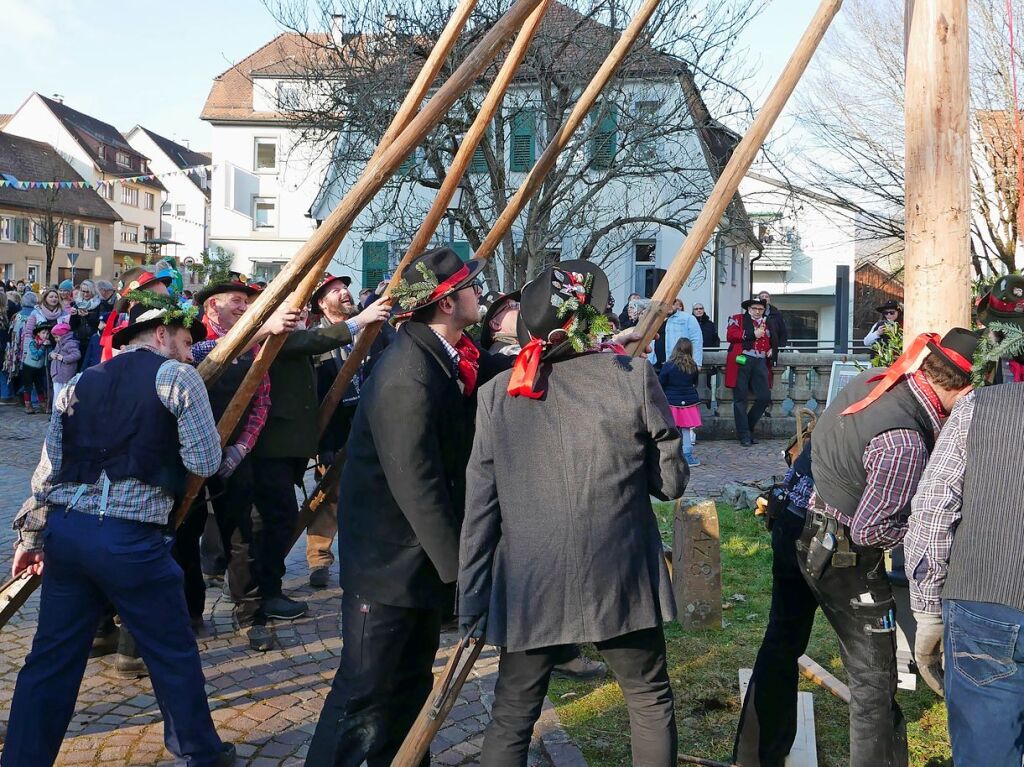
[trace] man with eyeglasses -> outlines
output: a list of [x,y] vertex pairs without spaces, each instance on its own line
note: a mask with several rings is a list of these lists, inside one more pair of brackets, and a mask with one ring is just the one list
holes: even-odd
[[869,348],[881,340],[887,332],[892,332],[901,325],[900,306],[896,301],[891,300],[875,308],[881,317],[872,327],[863,340],[864,345]]
[[[765,302],[758,297],[742,302],[743,313],[730,316],[727,331],[727,340],[730,345],[727,360],[725,379],[726,386],[733,389],[734,398],[733,407],[737,436],[742,446],[747,447],[758,442],[753,434],[756,425],[770,404],[770,390],[768,368],[769,360],[777,351],[777,340],[764,316]],[[754,402],[748,410],[747,401],[751,393],[754,397]]]

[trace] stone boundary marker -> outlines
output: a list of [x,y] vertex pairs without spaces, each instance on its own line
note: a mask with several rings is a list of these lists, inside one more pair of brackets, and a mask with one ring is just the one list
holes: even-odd
[[722,611],[721,562],[719,524],[715,502],[708,499],[695,500],[681,499],[676,502],[673,533],[673,587],[680,623],[685,630],[721,628]]

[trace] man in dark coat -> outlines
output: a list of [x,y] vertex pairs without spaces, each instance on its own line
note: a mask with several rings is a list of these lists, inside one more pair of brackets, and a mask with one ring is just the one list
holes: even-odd
[[378,301],[363,312],[331,327],[296,330],[288,334],[280,351],[269,369],[272,396],[266,423],[253,451],[254,503],[262,522],[262,531],[257,541],[258,583],[264,616],[290,621],[304,614],[308,606],[303,602],[294,600],[282,593],[282,581],[285,571],[285,560],[291,545],[298,516],[296,485],[301,485],[309,459],[317,454],[319,402],[313,356],[330,352],[352,342],[354,335],[371,322],[387,320],[390,308]]
[[616,674],[630,712],[634,764],[661,767],[676,765],[676,731],[662,625],[676,615],[671,586],[650,495],[666,500],[682,495],[689,473],[681,457],[680,437],[654,371],[646,361],[597,351],[597,338],[608,323],[597,307],[604,307],[609,287],[604,273],[587,261],[569,261],[548,269],[523,289],[519,335],[523,348],[513,368],[482,387],[473,452],[467,465],[466,518],[461,537],[459,582],[461,627],[464,633],[502,647],[491,725],[486,732],[481,767],[525,767],[531,733],[539,715],[552,669],[569,643],[594,642]]
[[442,615],[453,610],[458,561],[458,538],[464,512],[465,470],[472,442],[474,394],[478,381],[480,352],[463,330],[480,320],[475,279],[484,262],[463,263],[454,250],[443,248],[421,254],[404,272],[393,296],[401,310],[414,312],[378,363],[362,392],[348,444],[339,502],[339,559],[341,564],[343,649],[338,670],[320,716],[306,762],[309,767],[357,767],[365,761],[371,767],[389,765],[433,686],[432,667],[439,643]]

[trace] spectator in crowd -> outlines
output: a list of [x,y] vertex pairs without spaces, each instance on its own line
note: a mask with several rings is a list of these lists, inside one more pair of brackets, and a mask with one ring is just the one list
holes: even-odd
[[614,311],[615,304],[614,295],[609,294],[607,306],[605,313],[612,325],[614,330],[618,331],[620,328],[619,316]]
[[[32,341],[36,326],[43,323],[48,323],[51,327],[61,322],[66,322],[70,316],[61,303],[59,294],[56,289],[50,288],[43,292],[41,300],[37,303],[27,317],[22,338],[23,347],[22,351],[23,359],[26,354],[28,344]],[[43,363],[44,374],[47,366],[46,359]],[[45,395],[46,386],[42,390]]]
[[12,394],[16,392],[19,386],[24,347],[25,328],[29,318],[37,305],[38,299],[36,293],[28,292],[22,296],[22,305],[18,312],[11,317],[11,325],[8,335],[8,344],[3,363],[3,372],[8,378],[13,389]]
[[65,311],[70,314],[74,308],[74,285],[70,279],[65,279],[60,282],[57,288],[60,302]]
[[700,327],[702,335],[703,350],[713,349],[720,346],[721,341],[714,322],[707,314],[702,303],[697,303],[693,305],[692,313]]
[[891,299],[879,306],[875,307],[875,311],[881,315],[879,320],[876,321],[863,340],[864,345],[870,348],[881,339],[887,328],[899,327],[902,323],[901,309],[899,303]]
[[11,311],[14,302],[8,300],[6,287],[0,287],[0,403],[9,403],[13,401],[14,390],[12,389],[11,382],[7,374],[2,371],[6,354],[12,322],[12,318],[16,311]]
[[49,321],[35,323],[31,331],[26,328],[22,356],[21,377],[22,395],[26,414],[35,414],[32,402],[32,395],[34,391],[42,413],[50,414],[50,407],[48,395],[47,370],[48,356],[52,346],[51,329],[55,326]]
[[70,324],[63,322],[53,326],[54,348],[49,355],[53,397],[54,401],[78,371],[79,364],[82,354],[79,342],[73,333]]
[[87,349],[92,336],[98,332],[100,323],[100,304],[101,300],[96,290],[96,285],[90,280],[84,280],[78,287],[78,296],[71,310],[69,324],[79,344],[79,349]]
[[[638,322],[638,318],[634,302],[641,298],[641,294],[633,292],[628,295],[625,306],[619,317],[619,325],[620,329],[624,329],[635,326]],[[633,308],[631,314],[631,305]]]
[[699,395],[696,387],[699,374],[699,366],[693,355],[693,344],[689,338],[681,337],[676,340],[670,358],[663,366],[659,374],[659,379],[671,408],[674,422],[681,432],[683,456],[689,466],[701,465],[693,453],[691,429],[695,429],[702,424],[699,409]]
[[758,295],[759,299],[765,303],[765,312],[764,316],[770,330],[776,341],[772,359],[770,360],[772,367],[776,364],[779,350],[788,344],[788,332],[782,312],[776,307],[772,306],[770,293],[763,289]]
[[699,323],[693,315],[685,312],[682,300],[677,298],[673,302],[673,312],[666,320],[654,344],[654,352],[649,356],[649,360],[658,370],[664,364],[668,355],[672,354],[680,337],[690,339],[692,349],[691,354],[699,369],[703,361],[703,335]]
[[101,317],[113,310],[117,297],[115,289],[113,285],[110,281],[104,279],[96,281],[96,287],[99,300],[98,305]]
[[[727,360],[725,380],[726,386],[733,389],[734,400],[733,404],[735,425],[738,439],[743,446],[755,445],[754,429],[770,403],[770,392],[768,362],[777,349],[777,343],[764,316],[765,304],[763,300],[755,298],[742,302],[743,313],[730,316],[727,332],[727,340],[730,345]],[[752,393],[755,400],[748,410],[747,400]]]

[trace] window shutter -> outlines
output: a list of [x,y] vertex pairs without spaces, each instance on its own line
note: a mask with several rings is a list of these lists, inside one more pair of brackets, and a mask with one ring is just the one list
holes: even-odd
[[469,172],[475,174],[483,174],[488,172],[488,168],[485,153],[482,145],[478,145],[474,151],[469,167]]
[[16,239],[18,242],[27,243],[29,234],[28,229],[29,221],[25,218],[15,219],[16,227]]
[[363,287],[375,289],[378,283],[383,280],[384,276],[388,269],[389,261],[389,246],[387,242],[363,242],[362,269],[363,274],[362,283]]
[[396,171],[398,175],[406,176],[410,174],[414,167],[416,159],[416,150],[414,149],[409,156],[408,155]]
[[593,137],[591,139],[591,167],[604,169],[612,167],[617,150],[617,113],[615,107],[612,105],[607,107],[607,113],[601,116],[601,109],[595,109],[592,115],[592,119],[596,124]]
[[80,247],[84,247],[85,241],[85,226],[78,226],[77,240],[74,244]]
[[535,134],[536,118],[533,110],[525,110],[514,114],[512,122],[510,150],[510,172],[528,172],[535,162]]
[[100,244],[100,227],[93,227],[94,234],[93,245],[95,249],[99,250]]
[[451,247],[458,255],[463,262],[468,262],[472,255],[469,243],[466,241],[455,241]]

